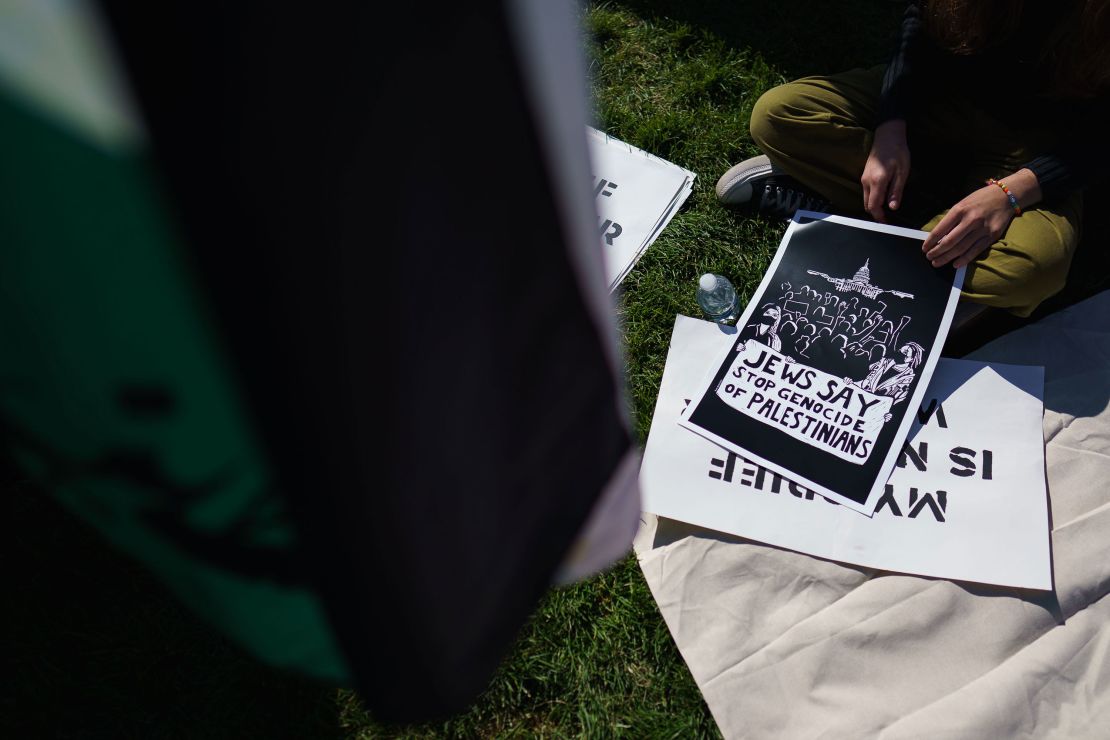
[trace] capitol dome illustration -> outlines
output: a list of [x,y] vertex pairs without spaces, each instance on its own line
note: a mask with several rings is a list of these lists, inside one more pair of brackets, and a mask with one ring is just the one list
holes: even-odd
[[834,278],[824,273],[812,270],[807,270],[808,273],[822,277],[833,284],[838,292],[856,292],[872,299],[883,293],[888,293],[899,297],[912,299],[914,295],[902,291],[886,289],[873,285],[870,281],[869,257],[865,262],[856,272],[852,278]]

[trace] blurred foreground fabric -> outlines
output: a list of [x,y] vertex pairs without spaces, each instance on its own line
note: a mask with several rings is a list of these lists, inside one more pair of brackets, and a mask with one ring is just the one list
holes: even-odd
[[572,7],[534,2],[398,6],[386,18],[370,5],[325,8],[255,4],[28,2],[7,4],[0,13],[0,429],[5,449],[32,480],[161,576],[179,597],[262,659],[328,681],[353,683],[379,719],[427,719],[461,709],[483,689],[524,621],[553,581],[582,578],[626,552],[635,527],[638,497],[611,300],[607,294],[588,183],[585,81]]

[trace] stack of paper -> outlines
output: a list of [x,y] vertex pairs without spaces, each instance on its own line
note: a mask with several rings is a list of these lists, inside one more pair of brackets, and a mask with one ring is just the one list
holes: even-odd
[[691,193],[695,174],[685,169],[630,145],[595,129],[587,127],[589,146],[592,164],[592,185],[600,219],[599,230],[603,246],[610,291],[616,288],[671,219]]

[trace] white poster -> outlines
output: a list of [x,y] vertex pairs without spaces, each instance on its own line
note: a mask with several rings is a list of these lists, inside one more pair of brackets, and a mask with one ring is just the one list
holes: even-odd
[[588,141],[591,159],[593,192],[600,219],[599,227],[610,290],[615,289],[690,195],[695,176],[692,172],[623,142],[595,129],[588,128]]
[[870,518],[837,504],[678,425],[679,416],[698,389],[707,359],[735,341],[736,329],[678,315],[641,469],[643,509],[655,514],[820,557],[895,572],[1036,589],[1052,589],[1042,426],[1043,368],[941,359],[914,415],[911,431]]

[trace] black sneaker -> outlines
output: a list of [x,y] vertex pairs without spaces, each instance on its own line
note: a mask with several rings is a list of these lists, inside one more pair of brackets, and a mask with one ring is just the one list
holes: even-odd
[[717,196],[723,205],[762,214],[773,218],[788,219],[799,209],[823,212],[828,212],[830,203],[789,176],[774,167],[766,156],[761,155],[744,161],[730,168],[719,180],[716,187]]

